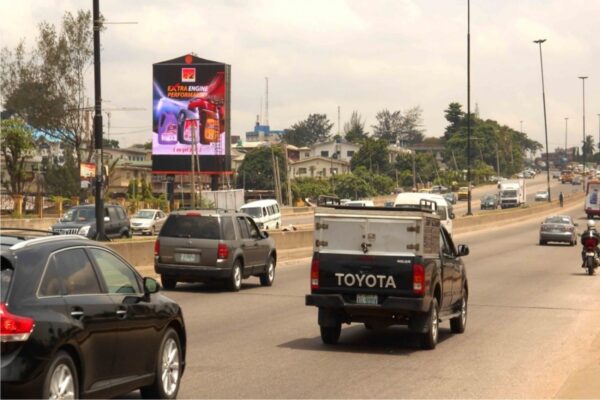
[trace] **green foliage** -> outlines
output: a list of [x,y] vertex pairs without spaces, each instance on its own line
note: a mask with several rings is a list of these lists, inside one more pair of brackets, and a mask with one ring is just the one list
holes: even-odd
[[335,194],[340,198],[346,198],[357,199],[374,196],[376,192],[368,180],[363,177],[365,176],[359,176],[355,174],[345,174],[336,176],[335,181]]
[[253,189],[274,190],[274,180],[272,156],[274,155],[279,165],[279,173],[282,185],[282,189],[285,194],[285,185],[287,177],[282,147],[260,147],[254,149],[247,153],[243,161],[238,170],[237,177],[237,188]]
[[46,192],[58,196],[69,198],[73,196],[79,196],[81,191],[81,187],[79,166],[74,157],[73,147],[67,145],[64,150],[64,162],[63,166],[54,164],[46,166],[47,170],[45,177],[45,182]]
[[20,119],[14,118],[0,121],[0,151],[4,157],[5,167],[8,177],[8,182],[3,182],[3,184],[10,194],[22,194],[26,176],[25,172],[25,160],[31,157],[29,152],[33,150],[35,145],[31,129]]
[[330,122],[325,114],[310,114],[307,119],[294,124],[291,128],[285,130],[283,137],[286,142],[299,147],[308,146],[315,143],[325,141],[329,138],[333,123]]
[[407,110],[403,115],[400,110],[391,112],[385,109],[376,114],[377,125],[372,126],[375,138],[381,139],[389,143],[401,143],[409,146],[423,141],[424,137],[422,127],[422,112],[421,108],[417,106]]
[[360,143],[368,137],[368,135],[365,131],[365,123],[362,119],[360,115],[357,111],[353,111],[350,120],[344,124],[344,137],[346,141],[354,143]]
[[589,135],[587,135],[585,139],[585,141],[582,147],[582,153],[585,157],[587,161],[591,161],[592,156],[594,151],[595,145],[593,136]]
[[[4,100],[3,107],[9,112],[20,116],[32,127],[43,132],[47,135],[72,146],[75,150],[78,162],[82,159],[81,146],[87,139],[85,118],[82,118],[82,110],[85,106],[85,74],[92,62],[93,54],[92,12],[80,10],[74,15],[67,11],[64,15],[60,32],[55,26],[45,23],[39,24],[38,41],[33,51],[26,51],[23,41],[13,50],[4,48],[0,57],[0,85],[3,89]],[[87,146],[87,161],[92,156],[92,146]]]
[[119,149],[119,142],[118,140],[110,139],[103,138],[103,147],[109,149]]
[[354,170],[361,166],[370,171],[378,173],[387,173],[389,169],[389,153],[387,148],[388,142],[382,139],[366,138],[363,142],[361,147],[354,155],[351,160],[351,169]]
[[449,139],[460,130],[460,128],[464,126],[465,114],[462,110],[461,104],[456,102],[452,102],[444,112],[445,114],[445,118],[449,123],[445,130],[444,137],[447,141]]
[[331,182],[328,180],[313,178],[306,177],[304,178],[297,178],[292,181],[292,192],[293,198],[297,200],[300,199],[310,198],[314,199],[321,195],[329,195],[333,193]]

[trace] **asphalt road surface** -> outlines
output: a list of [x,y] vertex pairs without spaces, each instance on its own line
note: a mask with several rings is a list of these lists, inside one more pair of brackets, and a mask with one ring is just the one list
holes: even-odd
[[[187,366],[179,394],[181,398],[553,398],[577,371],[589,364],[599,364],[590,349],[600,346],[600,274],[588,277],[580,266],[580,248],[562,245],[538,246],[538,232],[540,221],[536,219],[528,222],[457,236],[456,242],[469,244],[472,254],[466,258],[470,287],[468,323],[463,335],[451,334],[448,321],[441,325],[439,346],[433,351],[420,351],[417,338],[403,326],[370,332],[359,324],[343,327],[340,343],[334,347],[322,344],[317,323],[317,309],[304,306],[304,296],[309,290],[309,258],[278,266],[274,287],[262,288],[256,278],[245,281],[239,294],[200,284],[179,285],[176,290],[164,292],[179,302],[183,308],[188,336]],[[581,229],[585,227],[581,207],[572,208],[571,214],[577,217]],[[590,397],[600,398],[600,390]]]

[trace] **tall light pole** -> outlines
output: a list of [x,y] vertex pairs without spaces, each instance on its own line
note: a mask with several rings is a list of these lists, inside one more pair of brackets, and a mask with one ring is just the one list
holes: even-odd
[[582,95],[583,111],[583,115],[582,119],[583,123],[582,125],[583,129],[583,143],[582,147],[583,159],[583,186],[585,188],[586,161],[585,142],[586,144],[585,123],[585,80],[589,77],[585,76],[584,76],[577,77],[582,80]]
[[567,139],[568,127],[568,117],[565,117],[565,155],[568,161]]
[[544,120],[545,132],[546,158],[547,185],[548,198],[548,202],[552,201],[551,200],[550,182],[549,165],[548,140],[547,121],[546,112],[545,93],[544,78],[543,67],[542,50],[541,46],[547,39],[540,39],[533,42],[539,45],[540,60],[541,68],[542,87],[543,101]]
[[470,101],[470,0],[467,0],[467,7],[468,5],[467,14],[467,75],[467,143],[467,160],[468,164],[467,169],[468,193],[468,204],[467,215],[472,215],[471,204],[472,195],[471,194],[471,124]]
[[598,114],[597,114],[599,118],[598,120],[599,124],[598,126],[599,138],[598,144],[599,148],[599,152],[600,150],[600,113]]

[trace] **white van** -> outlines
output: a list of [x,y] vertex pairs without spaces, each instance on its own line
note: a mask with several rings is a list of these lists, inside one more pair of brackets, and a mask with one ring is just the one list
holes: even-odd
[[263,200],[260,200],[248,203],[244,205],[240,208],[240,212],[246,213],[251,216],[260,229],[270,230],[268,229],[279,229],[281,225],[281,214],[279,206],[276,200],[272,199],[267,199]]
[[452,208],[444,198],[443,195],[426,193],[399,193],[394,203],[395,207],[399,205],[418,205],[421,199],[437,202],[437,213],[440,217],[440,221],[449,233],[452,234],[452,228],[453,224],[451,220],[455,218]]

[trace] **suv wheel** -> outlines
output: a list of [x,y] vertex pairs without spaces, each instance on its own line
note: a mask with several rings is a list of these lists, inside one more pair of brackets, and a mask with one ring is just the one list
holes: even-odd
[[241,289],[242,273],[242,268],[241,263],[239,259],[237,259],[234,263],[232,268],[232,272],[230,277],[229,279],[228,286],[230,290],[236,292],[240,290]]
[[454,318],[450,319],[451,332],[456,333],[464,333],[466,327],[467,319],[467,310],[468,312],[467,303],[468,297],[467,293],[465,289],[463,289],[463,296],[461,301],[460,310],[460,315]]
[[165,289],[170,290],[174,289],[176,287],[177,281],[175,278],[166,276],[165,275],[161,275],[161,279],[162,285]]
[[333,345],[338,343],[341,332],[341,323],[338,323],[333,326],[320,326],[321,338],[324,344],[328,344]]
[[158,399],[175,399],[179,389],[181,377],[181,347],[178,335],[171,327],[166,332],[159,349],[157,360],[155,380],[151,385],[141,388],[140,391],[143,398]]
[[422,349],[428,349],[426,350],[434,349],[436,346],[438,338],[439,321],[438,312],[438,304],[437,299],[434,298],[431,303],[430,310],[427,316],[427,331],[421,334],[420,339],[420,344]]
[[266,270],[264,274],[259,275],[261,285],[264,286],[272,286],[274,280],[275,274],[275,261],[273,257],[274,256],[269,256],[269,257],[268,261],[266,265]]
[[63,351],[59,351],[52,361],[50,367],[44,380],[42,397],[45,398],[79,398],[77,371],[71,357]]

